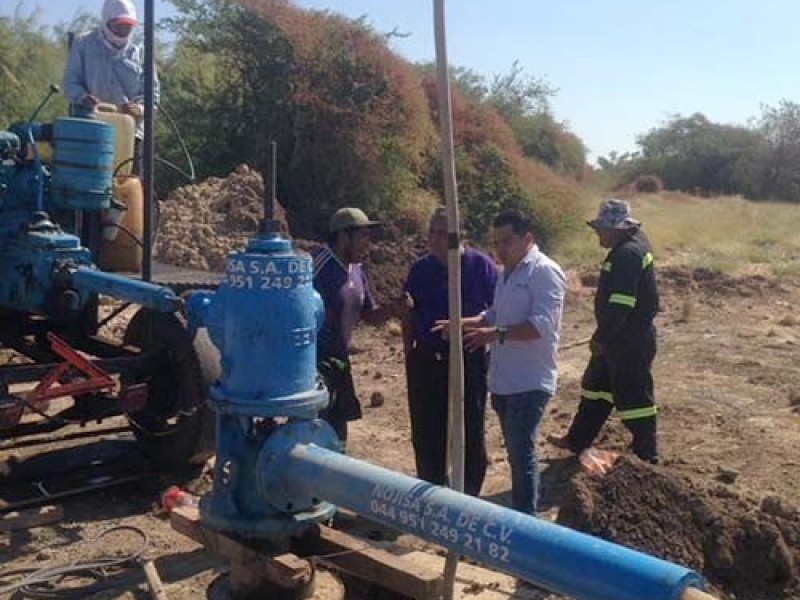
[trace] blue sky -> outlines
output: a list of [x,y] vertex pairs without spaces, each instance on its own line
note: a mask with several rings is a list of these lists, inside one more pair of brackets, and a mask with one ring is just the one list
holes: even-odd
[[[554,114],[584,140],[593,157],[635,149],[635,138],[676,113],[704,112],[714,122],[743,124],[760,114],[763,103],[774,105],[783,98],[800,101],[800,36],[795,32],[800,18],[800,3],[795,0],[678,0],[645,3],[633,0],[580,1],[576,0],[450,0],[447,4],[448,47],[451,64],[469,67],[484,74],[506,73],[516,59],[527,73],[541,77],[559,91],[553,102]],[[352,17],[365,16],[378,31],[397,29],[411,36],[391,42],[395,50],[414,62],[434,59],[432,0],[295,0],[300,7],[333,10]],[[51,23],[69,19],[80,7],[98,11],[102,0],[22,0],[25,12],[42,5],[42,22]],[[164,0],[155,0],[157,18],[174,13],[173,7]],[[0,15],[12,12],[17,0],[0,0]],[[135,0],[141,10],[144,0]]]

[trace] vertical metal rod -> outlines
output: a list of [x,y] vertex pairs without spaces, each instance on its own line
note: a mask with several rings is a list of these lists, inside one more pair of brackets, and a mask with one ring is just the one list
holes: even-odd
[[266,164],[270,166],[261,173],[261,176],[264,181],[264,215],[258,228],[260,233],[280,233],[280,222],[275,220],[275,214],[278,192],[278,143],[274,140],[269,143],[269,160]]
[[[446,37],[445,0],[434,0],[434,17],[437,75],[437,91],[441,138],[445,197],[448,220],[448,300],[450,323],[449,340],[449,395],[447,460],[450,487],[458,491],[463,491],[464,481],[464,405],[463,341],[461,313],[462,302],[461,281],[461,253],[457,183],[454,160],[454,146],[452,126],[452,114]],[[457,552],[451,551],[447,556],[444,575],[444,588],[445,600],[452,599],[455,577],[459,556]]]
[[271,158],[270,194],[269,215],[270,220],[274,220],[277,189],[277,144],[274,140],[270,142]]
[[262,233],[270,233],[279,231],[274,215],[276,211],[277,181],[277,143],[273,139],[270,143],[269,169],[261,175],[264,181],[263,218],[260,229]]
[[145,85],[144,94],[144,127],[142,176],[144,193],[143,222],[143,247],[142,280],[149,282],[152,278],[153,213],[154,152],[154,103],[155,53],[154,20],[154,0],[145,0],[144,23],[144,81]]

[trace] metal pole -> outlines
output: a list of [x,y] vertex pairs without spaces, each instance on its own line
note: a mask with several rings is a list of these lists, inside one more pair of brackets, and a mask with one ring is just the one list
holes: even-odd
[[277,179],[277,143],[274,141],[270,141],[270,170],[269,177],[268,196],[265,217],[270,221],[274,219],[275,211]]
[[144,80],[145,84],[144,93],[144,129],[142,178],[144,193],[143,222],[143,246],[142,277],[143,281],[150,281],[152,277],[153,211],[154,145],[154,79],[155,75],[154,28],[154,0],[145,0],[144,23]]
[[264,183],[263,216],[259,229],[260,233],[278,233],[280,230],[280,222],[275,219],[277,197],[277,141],[271,141],[269,145],[269,152],[268,167],[262,173],[262,178]]
[[[462,304],[461,281],[461,252],[457,185],[454,158],[454,145],[452,129],[452,114],[446,39],[445,10],[444,0],[434,0],[434,18],[437,76],[437,91],[442,149],[444,188],[448,222],[448,301],[450,322],[449,341],[449,371],[448,388],[449,392],[447,444],[448,480],[450,488],[461,492],[464,488],[464,387],[463,344],[461,310]],[[444,592],[446,600],[452,598],[456,572],[459,558],[458,553],[450,552],[446,559],[444,577]]]
[[585,600],[677,600],[681,598],[709,598],[705,595],[689,594],[690,588],[703,588],[703,577],[690,569],[506,508],[379,467],[309,444],[297,444],[264,464],[256,479],[263,482],[261,492],[266,496],[275,491],[274,479],[267,477],[266,472],[282,473],[280,491],[298,500],[322,499],[353,511],[367,518],[438,544],[494,568],[531,582],[554,592]]

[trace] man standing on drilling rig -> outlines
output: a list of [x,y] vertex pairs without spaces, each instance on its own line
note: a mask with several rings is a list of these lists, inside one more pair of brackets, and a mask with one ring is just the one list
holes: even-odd
[[362,264],[367,257],[371,241],[371,231],[383,223],[370,220],[362,210],[352,207],[345,207],[336,211],[330,219],[327,243],[313,253],[313,285],[323,299],[325,310],[325,319],[317,339],[317,364],[330,395],[329,406],[320,416],[332,426],[342,442],[347,442],[347,422],[362,418],[361,406],[355,391],[349,355],[349,349],[352,332],[362,316],[374,310],[375,303],[367,276]]
[[[138,22],[135,5],[129,0],[105,0],[101,14],[101,24],[91,31],[78,36],[72,43],[64,78],[64,91],[71,105],[71,114],[78,116],[88,116],[101,103],[113,104],[120,111],[133,117],[136,123],[134,156],[139,157],[139,152],[144,133],[143,119],[144,113],[144,56],[142,48],[131,41],[132,33]],[[159,83],[156,76],[154,83],[154,101],[159,102]],[[134,163],[134,172],[138,172],[140,165]]]
[[567,434],[562,437],[551,436],[547,439],[555,445],[579,453],[591,446],[610,413],[614,408],[633,437],[632,451],[643,460],[656,463],[658,459],[656,436],[656,412],[651,368],[656,352],[656,332],[653,322],[660,306],[654,269],[652,249],[640,226],[640,222],[632,218],[628,202],[612,198],[602,204],[597,218],[587,223],[595,230],[600,245],[610,250],[603,263],[594,304],[597,327],[591,341],[591,357],[583,376],[582,395],[578,411]]

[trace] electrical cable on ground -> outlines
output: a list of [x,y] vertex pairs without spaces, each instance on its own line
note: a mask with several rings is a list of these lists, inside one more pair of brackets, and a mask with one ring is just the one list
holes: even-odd
[[[150,541],[148,534],[141,528],[129,525],[118,525],[105,530],[87,543],[96,544],[109,534],[120,531],[127,531],[138,535],[142,540],[139,548],[125,556],[82,561],[73,561],[40,568],[34,567],[20,568],[8,571],[0,572],[0,596],[19,591],[30,596],[48,597],[61,596],[62,592],[85,593],[87,588],[96,585],[97,581],[108,578],[112,571],[131,565],[137,565],[149,547]],[[91,577],[96,581],[86,586],[73,588],[57,587],[70,577]],[[21,574],[22,578],[13,583],[2,583]]]

